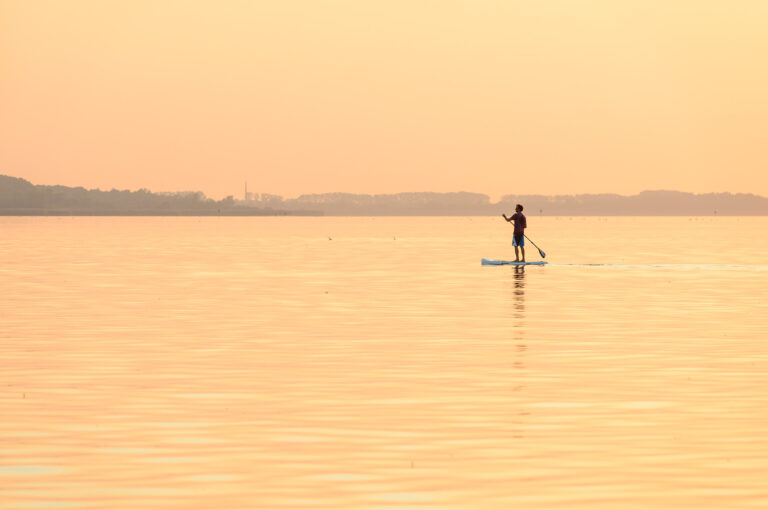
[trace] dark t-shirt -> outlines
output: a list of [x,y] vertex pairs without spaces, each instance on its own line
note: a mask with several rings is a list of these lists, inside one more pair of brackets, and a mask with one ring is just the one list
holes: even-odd
[[514,235],[520,235],[524,234],[524,229],[527,228],[527,223],[525,215],[522,213],[516,213],[511,216],[511,218],[514,222]]

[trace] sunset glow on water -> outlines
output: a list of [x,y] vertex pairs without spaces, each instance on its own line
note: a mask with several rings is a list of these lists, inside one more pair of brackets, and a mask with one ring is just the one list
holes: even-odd
[[[511,229],[501,218],[0,218],[0,357],[0,508],[225,509],[266,508],[389,509],[599,508],[754,508],[767,505],[768,442],[766,388],[768,384],[768,243],[766,218],[543,218],[530,215],[529,236],[547,252],[547,267],[481,267],[480,258],[512,258]],[[528,259],[541,259],[529,246]]]

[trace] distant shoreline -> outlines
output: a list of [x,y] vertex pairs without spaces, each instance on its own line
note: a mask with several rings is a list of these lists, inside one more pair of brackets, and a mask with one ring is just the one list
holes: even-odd
[[525,212],[529,217],[690,216],[768,216],[768,198],[748,193],[714,193],[698,194],[665,190],[645,191],[629,196],[607,194],[557,195],[553,196],[520,194],[504,195],[494,204],[486,194],[463,192],[408,192],[392,194],[375,194],[329,193],[302,195],[296,198],[285,199],[279,195],[245,193],[242,201],[230,196],[218,201],[208,198],[201,192],[154,193],[148,190],[89,190],[79,187],[35,185],[21,178],[0,175],[0,216],[239,216],[360,216],[377,217],[415,216],[434,217],[493,216],[511,212],[517,203],[525,205]]
[[[414,218],[445,217],[459,218],[463,217],[486,218],[496,217],[496,214],[462,214],[458,213],[450,214],[446,213],[426,214],[328,214],[312,211],[297,212],[283,211],[263,212],[259,211],[179,212],[139,211],[133,212],[115,211],[10,211],[0,209],[0,217],[314,217],[337,218],[353,217],[390,218],[403,218],[410,217]],[[768,214],[751,213],[737,214],[724,213],[720,214],[698,214],[678,213],[672,214],[666,213],[652,214],[583,214],[528,214],[528,218],[587,218],[612,217],[616,218],[645,217],[680,217],[703,218],[732,217],[768,217]]]
[[310,216],[323,216],[323,212],[315,211],[265,211],[256,209],[250,210],[234,210],[184,211],[121,211],[99,210],[68,210],[30,209],[0,209],[0,216],[23,216],[38,217],[42,216],[61,217],[87,216],[118,217],[211,217],[219,216],[226,217],[257,217]]

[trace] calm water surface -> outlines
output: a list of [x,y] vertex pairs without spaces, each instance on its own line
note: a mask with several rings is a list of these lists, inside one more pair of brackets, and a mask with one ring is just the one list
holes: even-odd
[[[529,236],[547,252],[548,267],[481,267],[480,258],[512,258],[511,227],[500,218],[0,218],[0,509],[166,509],[473,509],[768,508],[768,218],[541,218],[529,215]],[[540,259],[530,246],[528,259]]]

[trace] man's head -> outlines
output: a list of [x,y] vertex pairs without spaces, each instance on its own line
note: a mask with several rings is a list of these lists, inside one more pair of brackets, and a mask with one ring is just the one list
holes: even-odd
[[515,211],[519,213],[523,211],[523,206],[521,204],[517,204],[515,208]]

